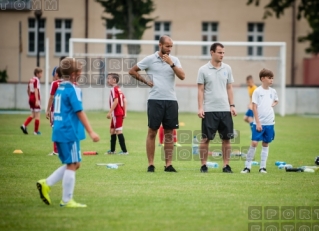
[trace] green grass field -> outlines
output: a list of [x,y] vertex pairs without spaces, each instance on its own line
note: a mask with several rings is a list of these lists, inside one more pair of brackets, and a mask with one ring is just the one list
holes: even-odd
[[[62,191],[61,182],[52,187],[50,195],[53,205],[47,206],[41,201],[36,186],[36,181],[50,175],[60,164],[58,157],[46,155],[52,151],[51,129],[47,120],[42,114],[40,128],[42,136],[24,135],[19,127],[28,115],[0,115],[0,172],[1,176],[0,191],[0,230],[90,230],[126,230],[131,231],[178,230],[248,230],[248,210],[250,206],[302,206],[319,206],[319,173],[288,173],[277,168],[274,164],[276,160],[282,160],[294,166],[314,165],[314,158],[319,155],[318,130],[319,118],[307,118],[295,116],[276,117],[276,139],[271,145],[267,168],[268,174],[259,174],[257,166],[253,166],[251,174],[239,174],[244,166],[244,161],[234,160],[230,164],[235,174],[222,174],[221,166],[217,169],[210,169],[208,174],[199,173],[200,163],[194,160],[176,160],[173,165],[179,173],[165,173],[163,169],[164,163],[161,159],[160,147],[156,147],[156,170],[154,174],[146,172],[147,164],[145,149],[145,141],[147,129],[146,113],[129,113],[124,125],[124,132],[129,153],[129,156],[103,155],[109,148],[109,121],[105,117],[106,113],[100,112],[87,113],[93,129],[100,135],[101,141],[95,144],[88,138],[80,144],[82,151],[96,150],[100,154],[95,156],[83,156],[82,166],[76,175],[76,183],[74,197],[76,201],[88,204],[87,208],[70,209],[59,207]],[[240,143],[236,146],[247,146],[251,143],[249,126],[242,121],[243,114],[234,119],[235,128],[240,131]],[[195,114],[180,113],[180,121],[186,124],[179,130],[199,130],[200,121]],[[104,166],[96,166],[96,163],[108,163],[120,162],[126,164],[118,169],[108,169]],[[24,154],[12,154],[14,149],[21,149]],[[256,154],[256,160],[260,161],[260,145]],[[33,122],[28,128],[30,134],[33,129]],[[294,219],[295,225],[300,221]]]

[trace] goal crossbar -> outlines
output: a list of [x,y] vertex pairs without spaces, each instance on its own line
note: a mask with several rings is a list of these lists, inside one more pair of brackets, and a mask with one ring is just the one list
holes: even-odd
[[[286,99],[285,101],[286,94],[285,90],[286,90],[286,42],[241,42],[235,41],[233,42],[230,41],[226,42],[220,42],[226,46],[247,46],[247,47],[251,46],[274,47],[279,47],[279,57],[248,57],[250,56],[244,57],[237,57],[238,59],[245,60],[277,60],[280,62],[279,75],[281,76],[280,89],[281,94],[280,97],[280,108],[279,113],[281,116],[285,116],[285,105]],[[74,43],[84,43],[107,44],[138,45],[136,44],[144,45],[142,44],[149,45],[158,45],[158,41],[154,40],[130,40],[108,39],[72,38],[70,38],[69,43],[69,57],[74,57]],[[174,41],[174,45],[195,46],[208,46],[212,44],[212,42],[206,41]],[[205,57],[207,58],[209,56],[198,56],[198,58]],[[229,58],[235,59],[235,57],[231,57]]]

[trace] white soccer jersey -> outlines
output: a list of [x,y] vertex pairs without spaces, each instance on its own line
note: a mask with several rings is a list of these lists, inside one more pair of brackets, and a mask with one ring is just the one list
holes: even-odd
[[[276,90],[270,87],[268,88],[270,89],[265,89],[261,86],[260,86],[253,92],[252,99],[252,103],[253,103],[257,105],[257,109],[259,120],[262,126],[263,125],[273,125],[275,122],[275,116],[274,111],[272,105],[275,101],[278,101],[278,98]],[[256,124],[255,118],[254,120],[254,124]]]

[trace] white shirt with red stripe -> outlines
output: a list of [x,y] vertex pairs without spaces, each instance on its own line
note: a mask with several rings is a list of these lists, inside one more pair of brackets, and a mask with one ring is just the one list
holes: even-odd
[[124,99],[125,97],[118,85],[115,86],[110,89],[109,104],[110,108],[111,108],[113,104],[115,99],[117,98],[118,99],[118,103],[116,107],[115,108],[112,113],[112,117],[123,116],[125,115],[124,106]]
[[38,99],[40,102],[40,81],[38,77],[35,76],[33,77],[29,80],[28,87],[30,93],[29,98],[30,99],[35,100],[35,92],[37,89],[38,93]]

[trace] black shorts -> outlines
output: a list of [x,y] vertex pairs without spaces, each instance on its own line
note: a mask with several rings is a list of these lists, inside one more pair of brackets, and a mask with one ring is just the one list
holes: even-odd
[[233,138],[234,137],[233,130],[233,122],[231,112],[205,112],[205,116],[202,120],[202,137],[204,138],[208,138],[208,140],[213,140],[217,131],[218,131],[221,140],[228,140]]
[[162,123],[164,129],[177,129],[179,128],[178,115],[178,103],[177,101],[169,100],[148,100],[147,110],[148,114],[148,124],[149,128],[154,129],[158,129]]

